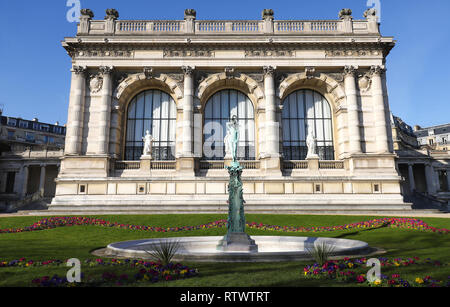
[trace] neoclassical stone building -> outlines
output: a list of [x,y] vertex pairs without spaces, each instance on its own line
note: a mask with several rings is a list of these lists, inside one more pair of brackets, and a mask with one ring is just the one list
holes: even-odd
[[[263,10],[262,20],[197,20],[195,10],[186,10],[184,20],[165,21],[155,20],[119,20],[117,10],[107,9],[105,19],[95,21],[93,12],[84,8],[75,37],[64,38],[63,45],[72,59],[73,66],[65,151],[57,181],[56,195],[51,206],[52,210],[89,210],[155,212],[226,212],[228,175],[224,167],[229,161],[225,155],[224,140],[226,123],[235,114],[240,125],[239,157],[245,167],[243,178],[247,212],[270,212],[274,213],[397,210],[408,210],[411,206],[403,201],[400,189],[401,178],[395,167],[385,69],[386,58],[395,44],[394,38],[380,35],[376,14],[373,9],[367,10],[362,20],[353,19],[351,9],[342,9],[337,20],[315,21],[289,21],[275,20],[273,10]],[[307,158],[306,139],[309,129],[313,130],[316,141],[318,158]],[[154,137],[152,157],[141,157],[146,130]]]

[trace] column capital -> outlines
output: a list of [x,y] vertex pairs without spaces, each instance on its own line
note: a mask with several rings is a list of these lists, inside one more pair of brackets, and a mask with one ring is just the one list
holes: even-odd
[[278,68],[275,66],[263,66],[263,70],[266,77],[268,75],[273,76],[275,72],[275,70]]
[[386,72],[386,69],[384,65],[375,65],[370,67],[370,74],[373,75],[377,75],[381,76],[382,74]]
[[86,73],[87,69],[87,67],[85,66],[79,66],[75,65],[73,66],[71,71],[76,74],[79,75],[84,75]]
[[100,66],[99,69],[100,73],[103,75],[111,74],[113,72],[114,68],[113,66]]
[[359,67],[357,66],[351,65],[347,65],[345,66],[344,67],[344,75],[345,77],[350,76],[354,76],[355,72],[357,71]]
[[192,76],[195,70],[195,66],[182,66],[181,68],[183,71],[186,77],[187,76]]

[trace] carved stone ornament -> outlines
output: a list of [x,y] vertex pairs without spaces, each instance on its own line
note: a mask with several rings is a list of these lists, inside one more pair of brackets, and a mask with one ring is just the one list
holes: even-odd
[[107,9],[106,11],[106,15],[105,20],[115,20],[119,18],[119,14],[117,10],[115,9]]
[[307,79],[311,79],[315,77],[315,73],[316,71],[315,67],[305,67],[305,73],[307,77]]
[[195,68],[190,66],[182,66],[181,68],[183,71],[185,75],[189,75],[192,76],[194,72]]
[[99,93],[103,86],[103,79],[102,77],[97,75],[92,75],[91,78],[89,85],[91,93]]
[[262,18],[263,20],[268,19],[274,19],[274,11],[271,9],[264,9],[262,12]]
[[224,69],[227,79],[232,79],[234,77],[235,69],[232,67],[225,67],[225,69]]
[[164,58],[173,57],[214,57],[214,52],[210,50],[179,50],[167,49],[163,51],[163,56]]
[[373,75],[377,74],[380,75],[384,73],[385,73],[386,70],[383,64],[382,66],[377,65],[373,65],[375,66],[371,66],[370,70],[370,74]]
[[339,13],[339,15],[338,15],[340,19],[343,19],[351,17],[352,13],[352,10],[347,8],[346,9],[342,9]]
[[366,74],[365,74],[361,76],[360,77],[358,81],[358,85],[359,87],[362,92],[366,92],[370,89],[372,81],[370,77]]
[[366,18],[370,17],[377,16],[377,10],[374,8],[370,8],[365,11],[363,16]]
[[263,68],[265,75],[271,75],[273,76],[275,72],[275,67],[271,66],[264,66]]
[[86,66],[73,66],[73,72],[75,72],[77,74],[84,74],[86,72],[87,68]]
[[245,50],[245,57],[293,57],[296,53],[292,50],[279,50],[259,49],[256,49],[252,50]]
[[144,76],[145,74],[146,79],[151,79],[153,76],[153,68],[151,67],[144,67],[143,70]]
[[88,9],[81,9],[80,14],[81,12],[81,16],[89,18],[94,18],[94,14],[92,10]]
[[196,10],[194,9],[186,9],[184,13],[185,20],[187,18],[191,18],[195,19],[196,17]]
[[358,68],[358,67],[351,65],[346,65],[344,68],[344,75],[354,75],[355,73]]
[[103,75],[107,74],[111,74],[114,69],[112,66],[100,66],[99,69],[100,73]]

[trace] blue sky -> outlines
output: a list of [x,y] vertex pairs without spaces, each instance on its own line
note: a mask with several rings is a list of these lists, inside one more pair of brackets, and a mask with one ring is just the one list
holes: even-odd
[[[61,46],[61,41],[65,37],[75,35],[76,25],[65,20],[69,9],[66,5],[67,0],[25,1],[11,1],[1,0],[0,8],[0,102],[3,106],[5,115],[30,119],[37,117],[41,121],[66,123],[70,84],[70,72],[71,62],[69,57]],[[381,0],[381,31],[384,36],[394,36],[397,41],[397,45],[388,57],[387,72],[390,106],[393,113],[402,118],[411,125],[431,126],[450,122],[450,100],[447,93],[450,82],[450,62],[447,57],[450,49],[450,19],[448,15],[450,8],[450,1],[446,0],[421,1],[417,0]],[[367,0],[318,0],[312,1],[298,0],[294,1],[240,0],[215,1],[191,0],[152,1],[145,0],[81,0],[82,7],[93,9],[96,19],[103,19],[106,8],[115,8],[119,11],[121,19],[183,19],[184,8],[196,8],[198,19],[260,19],[262,8],[274,8],[276,19],[336,19],[340,8],[352,8],[354,19],[363,19],[362,15],[367,7]]]

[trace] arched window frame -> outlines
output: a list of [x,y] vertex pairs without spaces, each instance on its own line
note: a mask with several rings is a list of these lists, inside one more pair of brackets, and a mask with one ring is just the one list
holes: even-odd
[[[153,160],[170,161],[175,161],[176,132],[177,108],[174,98],[169,93],[157,88],[151,88],[143,90],[134,96],[128,104],[125,114],[126,127],[124,135],[124,146],[123,154],[124,160],[134,161],[139,160],[143,152],[144,143],[142,139],[147,129],[154,138],[152,149],[152,156]],[[141,97],[144,97],[144,104],[142,112],[142,116],[138,117],[138,109],[136,105]],[[160,105],[166,102],[167,109],[159,107],[159,115],[156,111],[154,102]],[[148,108],[151,108],[151,113],[148,113]],[[151,94],[151,101],[147,101]],[[133,134],[134,139],[129,140]],[[137,132],[136,129],[137,128],[142,133]],[[159,101],[154,101],[154,99],[158,100],[157,97],[159,97]],[[142,122],[138,126],[138,121]],[[130,114],[134,111],[134,115]],[[157,125],[154,124],[157,120]],[[167,127],[167,129],[162,128]]]
[[[308,124],[314,123],[314,134],[317,139],[317,153],[321,160],[334,160],[335,156],[333,118],[332,108],[330,102],[319,92],[313,89],[305,88],[293,91],[283,99],[283,110],[281,115],[283,156],[285,160],[306,160],[308,149],[306,143],[306,139],[308,131]],[[313,106],[312,110],[308,114],[306,94],[311,94]],[[320,110],[316,107],[315,102],[319,97],[321,101],[320,106]],[[294,99],[296,103],[296,107],[291,110]],[[300,105],[303,108],[300,113],[298,108]],[[301,95],[302,103],[298,103]],[[292,122],[296,122],[297,130],[295,126]],[[284,116],[289,113],[289,117]],[[325,110],[324,106],[328,107]]]
[[[237,103],[239,102],[239,95],[242,95],[245,99],[245,110],[243,115],[242,110],[237,106],[237,115],[241,130],[240,131],[241,135],[238,147],[238,160],[255,160],[257,143],[256,138],[256,129],[255,118],[256,111],[254,103],[247,94],[238,89],[232,88],[224,88],[213,93],[207,100],[204,105],[203,112],[203,150],[202,159],[207,160],[223,160],[225,156],[225,147],[223,141],[226,134],[226,123],[229,122],[232,115],[230,107],[232,106],[230,99],[232,93],[236,93]],[[223,136],[219,136],[218,140],[213,140],[216,144],[216,149],[219,145],[219,150],[223,155],[210,157],[205,154],[205,147],[209,146],[208,142],[209,134],[206,136],[205,125],[210,121],[220,122]],[[218,102],[220,104],[219,108],[219,112],[217,112],[213,105],[213,104]],[[208,109],[210,103],[212,107],[211,112],[212,116],[208,116]],[[227,105],[227,108],[223,109],[222,102],[223,102]],[[249,127],[252,131],[242,128]],[[224,102],[225,97],[224,96],[228,97],[226,101]],[[229,112],[222,112],[227,110]]]

